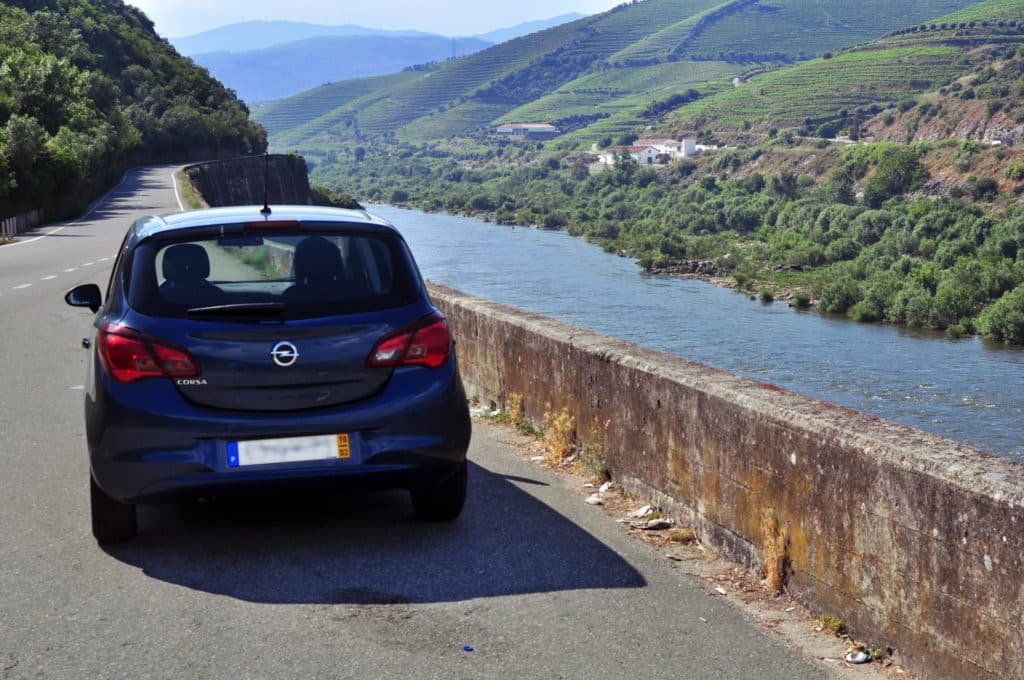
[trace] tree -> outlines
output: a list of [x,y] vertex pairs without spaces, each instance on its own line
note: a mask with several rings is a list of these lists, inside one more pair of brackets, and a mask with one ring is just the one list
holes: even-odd
[[33,117],[15,114],[7,122],[3,135],[6,141],[6,156],[12,173],[15,186],[22,193],[31,198],[38,187],[44,184],[45,179],[34,174],[45,150],[48,136],[42,125]]

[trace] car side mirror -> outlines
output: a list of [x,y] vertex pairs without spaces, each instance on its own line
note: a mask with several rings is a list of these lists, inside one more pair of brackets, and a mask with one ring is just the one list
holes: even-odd
[[101,305],[102,301],[102,294],[98,285],[94,284],[84,284],[74,288],[65,295],[65,302],[69,305],[75,307],[88,307],[92,312],[97,312]]

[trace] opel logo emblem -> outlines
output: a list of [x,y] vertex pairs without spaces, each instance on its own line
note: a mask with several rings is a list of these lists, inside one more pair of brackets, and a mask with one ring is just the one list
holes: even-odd
[[297,348],[293,343],[286,341],[276,343],[270,353],[274,363],[281,367],[287,368],[295,364],[300,355]]

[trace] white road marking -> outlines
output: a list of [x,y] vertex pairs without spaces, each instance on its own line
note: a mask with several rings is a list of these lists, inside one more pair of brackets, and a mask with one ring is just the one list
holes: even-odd
[[28,288],[32,286],[30,282],[25,284],[21,284],[17,286],[13,287],[13,290],[20,290]]
[[100,262],[105,262],[110,260],[112,258],[108,257],[104,257],[97,260]]
[[78,270],[77,269],[76,267],[72,267],[64,270],[64,273],[70,273]]
[[81,265],[82,267],[86,267],[91,266],[96,263],[92,262],[86,262]]
[[177,202],[180,211],[184,211],[184,207],[180,199],[178,185],[176,179],[176,171],[172,170],[171,175],[175,198]]
[[42,281],[46,281],[55,279],[58,277],[55,275],[50,275],[39,279]]
[[68,388],[70,390],[79,391],[84,390],[84,385],[76,385]]

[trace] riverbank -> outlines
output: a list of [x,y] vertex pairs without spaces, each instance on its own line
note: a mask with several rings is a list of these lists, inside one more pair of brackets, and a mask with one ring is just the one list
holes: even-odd
[[642,166],[626,159],[591,175],[587,153],[538,150],[517,165],[460,158],[452,149],[382,147],[371,151],[357,164],[317,165],[313,178],[368,200],[478,217],[500,224],[528,224],[551,230],[563,229],[610,252],[628,254],[647,272],[670,272],[694,261],[714,271],[702,275],[731,277],[741,290],[814,302],[821,311],[868,323],[880,322],[949,332],[954,336],[977,333],[997,341],[1024,346],[1024,207],[1015,193],[994,182],[975,180],[954,193],[948,171],[940,184],[924,182],[955,149],[979,165],[998,169],[1018,156],[972,143],[861,144],[824,154],[819,148],[773,139],[758,149],[729,150],[665,166]]

